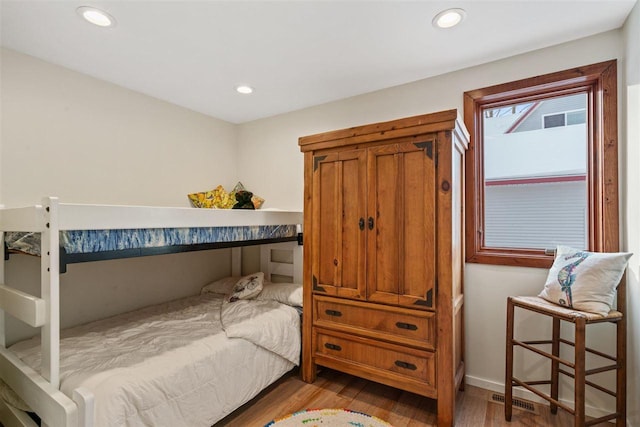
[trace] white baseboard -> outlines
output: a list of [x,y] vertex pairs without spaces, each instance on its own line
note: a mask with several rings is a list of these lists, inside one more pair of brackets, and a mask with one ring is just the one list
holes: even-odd
[[[500,393],[504,393],[505,390],[504,383],[500,383],[481,378],[465,375],[465,384]],[[548,402],[535,394],[521,387],[513,387],[513,396],[516,397],[534,402],[548,405]],[[592,417],[597,418],[611,413],[611,411],[605,410],[587,405],[585,409],[586,415]],[[559,400],[568,406],[573,407],[573,401],[562,399]],[[627,425],[630,427],[629,421],[627,418]]]

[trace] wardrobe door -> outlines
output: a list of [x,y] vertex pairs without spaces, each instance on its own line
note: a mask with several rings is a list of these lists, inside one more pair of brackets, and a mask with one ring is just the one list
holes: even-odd
[[312,282],[313,292],[365,300],[365,255],[366,223],[365,219],[366,207],[366,150],[352,150],[314,156],[313,187],[312,262]]
[[368,185],[368,201],[367,224],[368,231],[367,248],[367,297],[369,301],[396,305],[398,301],[400,271],[398,259],[399,253],[399,225],[401,196],[400,192],[399,171],[400,162],[397,144],[391,144],[369,148],[368,153],[367,171]]
[[435,256],[435,139],[425,138],[420,143],[408,142],[370,148],[368,156],[368,225],[373,225],[369,231],[367,247],[367,297],[369,301],[420,308],[435,308]]
[[402,197],[399,216],[399,261],[400,265],[399,304],[404,306],[435,309],[436,251],[436,189],[435,160],[436,144],[435,137],[431,137],[419,143],[409,143],[399,144],[399,181]]

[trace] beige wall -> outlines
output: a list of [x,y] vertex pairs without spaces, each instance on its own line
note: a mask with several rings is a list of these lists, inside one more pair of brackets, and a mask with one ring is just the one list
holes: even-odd
[[[7,49],[1,49],[1,155],[0,180],[1,202],[7,206],[18,206],[39,203],[43,196],[58,196],[62,202],[170,206],[190,206],[186,194],[211,188],[220,184],[230,189],[236,182],[235,142],[236,126]],[[197,293],[202,285],[230,273],[230,250],[204,252],[74,265],[61,278],[61,322],[64,327],[115,314],[160,301]],[[19,284],[37,293],[39,288],[39,264],[33,258],[17,255],[6,264],[8,283]],[[7,321],[14,332],[8,336],[9,341],[29,333],[29,329],[16,327],[10,317]]]
[[622,89],[622,130],[627,142],[625,149],[621,154],[621,166],[626,179],[622,188],[623,226],[623,241],[625,249],[635,254],[630,261],[627,275],[628,305],[627,310],[628,340],[628,377],[627,398],[628,404],[628,426],[640,426],[640,381],[636,381],[640,376],[640,167],[640,103],[640,2],[636,4],[623,29],[623,35],[625,42],[625,59],[623,68],[625,73],[625,83]]
[[7,205],[33,204],[44,196],[55,195],[65,202],[173,206],[189,206],[186,193],[212,188],[218,184],[232,187],[236,178],[235,141],[236,130],[233,124],[218,120],[10,50],[2,49],[1,65],[2,115],[2,202]]
[[[284,190],[267,194],[274,206],[302,207],[303,187],[302,157],[297,146],[297,137],[330,130],[455,108],[462,112],[464,91],[612,59],[625,57],[622,31],[612,31],[600,35],[424,80],[241,125],[238,133],[239,157],[244,158],[250,172],[243,175],[245,183],[266,194],[271,187]],[[505,325],[506,299],[509,295],[538,294],[548,273],[545,269],[508,267],[476,264],[467,264],[465,285],[466,345],[467,382],[471,384],[503,392],[504,378]],[[549,328],[523,316],[516,327],[526,336]],[[610,407],[609,400],[590,395],[588,403],[593,414],[598,414],[597,408]],[[611,334],[606,330],[598,330],[593,339],[602,348],[612,345]],[[537,372],[542,364],[527,358],[517,364],[516,369]],[[637,359],[640,352],[629,354],[630,359]],[[571,394],[565,393],[564,397],[571,400]],[[262,174],[265,169],[271,173]],[[619,69],[624,67],[622,60]]]

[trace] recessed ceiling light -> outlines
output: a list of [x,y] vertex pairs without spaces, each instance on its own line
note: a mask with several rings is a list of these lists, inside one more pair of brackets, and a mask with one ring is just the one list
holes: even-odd
[[253,92],[253,88],[249,86],[245,85],[240,85],[236,87],[236,91],[239,93],[244,94],[250,94]]
[[114,27],[116,22],[114,17],[106,12],[89,6],[83,6],[76,9],[77,13],[83,18],[87,21],[95,25],[102,27]]
[[466,14],[464,10],[458,8],[454,8],[445,10],[439,13],[434,17],[432,22],[435,27],[442,28],[450,28],[460,23],[464,18]]

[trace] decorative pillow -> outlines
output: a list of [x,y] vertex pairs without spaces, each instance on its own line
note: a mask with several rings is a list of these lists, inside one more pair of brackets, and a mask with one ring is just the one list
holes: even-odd
[[251,299],[256,297],[263,289],[264,277],[264,273],[258,272],[241,278],[234,286],[232,290],[232,293],[229,297],[229,301],[232,302],[242,299]]
[[612,308],[616,290],[632,253],[607,253],[591,252],[558,245],[554,262],[549,272],[544,288],[538,296],[554,303],[579,310],[599,314],[605,317]]
[[236,193],[240,191],[245,191],[246,189],[242,183],[240,182],[238,182],[235,186],[233,190],[234,193]]
[[201,290],[201,294],[208,293],[213,293],[227,295],[231,294],[235,285],[241,277],[239,276],[230,276],[215,281],[211,283],[204,286]]
[[203,208],[209,203],[213,196],[212,197],[212,192],[209,191],[205,192],[191,193],[187,195],[193,206],[197,208]]
[[230,209],[236,202],[235,196],[234,192],[227,193],[222,185],[218,185],[216,188],[210,191],[187,194],[194,207],[201,208]]
[[289,283],[277,283],[265,282],[262,291],[256,298],[256,300],[272,300],[292,306],[302,307],[303,295],[301,284]]
[[261,197],[254,194],[251,199],[252,202],[255,208],[256,209],[260,209],[264,203],[265,201],[265,199],[261,198]]

